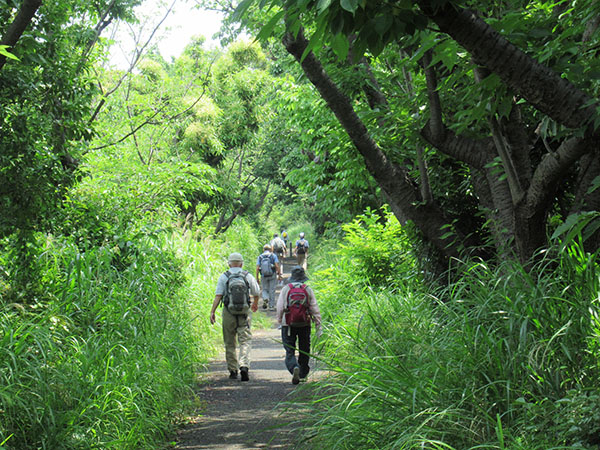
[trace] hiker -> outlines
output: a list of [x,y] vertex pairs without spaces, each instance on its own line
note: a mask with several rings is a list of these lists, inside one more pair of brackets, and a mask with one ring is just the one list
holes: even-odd
[[281,239],[277,233],[275,233],[271,242],[270,243],[274,253],[278,256],[279,259],[282,259],[285,254],[287,250],[287,248],[285,242]]
[[[286,352],[285,361],[286,367],[292,376],[292,383],[297,384],[301,381],[305,381],[310,370],[309,361],[311,334],[311,322],[315,322],[316,336],[321,336],[321,316],[313,289],[304,283],[308,280],[304,268],[296,265],[292,270],[289,282],[281,290],[277,303],[277,320],[281,325],[283,346]],[[298,349],[298,356],[296,359],[296,349]]]
[[[289,247],[288,246],[288,241],[289,239],[287,231],[286,232],[285,228],[282,228],[281,231],[281,237],[284,242],[285,247],[290,250],[290,253],[289,255],[291,258],[292,254],[292,250],[291,246]],[[287,252],[286,255],[287,257]]]
[[306,261],[308,254],[309,244],[305,237],[304,232],[299,233],[299,238],[296,242],[294,251],[297,259],[297,264],[303,267],[306,271],[307,265],[307,261]]
[[258,256],[256,266],[256,277],[262,289],[263,309],[269,307],[272,312],[275,308],[275,292],[278,280],[282,280],[281,266],[277,257],[272,251],[270,244],[265,244],[263,247],[263,253]]
[[[238,366],[241,376],[241,381],[249,381],[251,338],[251,312],[257,312],[260,289],[256,280],[251,274],[242,269],[244,259],[240,253],[232,253],[228,258],[229,269],[218,278],[215,297],[210,314],[210,321],[213,325],[216,320],[215,313],[218,306],[223,302],[222,325],[226,360],[230,379],[237,379],[238,373]],[[239,344],[239,361],[236,354],[236,339]],[[254,298],[250,306],[250,297]]]

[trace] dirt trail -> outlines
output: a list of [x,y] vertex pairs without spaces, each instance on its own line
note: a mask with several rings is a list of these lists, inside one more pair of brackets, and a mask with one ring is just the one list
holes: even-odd
[[[289,414],[282,414],[284,408],[279,404],[292,398],[296,387],[291,382],[291,376],[287,371],[284,364],[285,352],[281,343],[280,331],[277,327],[274,312],[266,311],[259,304],[259,312],[254,314],[267,314],[272,320],[272,328],[261,330],[253,329],[250,375],[250,381],[229,380],[223,353],[209,365],[204,384],[199,386],[199,397],[204,409],[187,425],[178,433],[176,449],[239,449],[292,448],[293,444],[286,424],[289,420]],[[284,260],[284,277],[289,276],[290,270],[295,264],[295,259],[288,258]]]

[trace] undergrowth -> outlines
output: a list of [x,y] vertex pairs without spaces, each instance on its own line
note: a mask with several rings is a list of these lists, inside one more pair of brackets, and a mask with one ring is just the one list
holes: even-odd
[[[89,248],[84,252],[67,240],[41,237],[38,273],[44,274],[42,295],[20,303],[0,303],[0,449],[154,449],[167,443],[175,425],[193,402],[191,391],[201,366],[214,354],[220,341],[220,326],[210,326],[208,319],[217,277],[226,269],[227,255],[232,251],[240,251],[251,257],[257,240],[241,224],[222,240],[192,238],[188,235],[166,232],[138,237],[121,246]],[[2,260],[0,267],[9,267],[9,261]],[[236,239],[240,232],[244,233],[244,240]],[[237,242],[232,249],[226,242]]]
[[[302,423],[305,446],[333,449],[511,449],[534,450],[562,448],[596,449],[600,439],[600,424],[597,419],[599,366],[598,273],[596,255],[587,255],[575,244],[557,256],[546,255],[528,271],[513,261],[492,268],[481,262],[464,263],[458,281],[445,288],[426,285],[399,244],[403,239],[388,230],[402,234],[390,216],[385,222],[362,218],[350,228],[344,243],[330,256],[321,255],[314,281],[325,323],[324,337],[313,350],[331,375],[310,385],[312,396],[303,406],[309,409],[308,420]],[[379,249],[396,245],[387,258]],[[377,258],[364,258],[371,251]]]

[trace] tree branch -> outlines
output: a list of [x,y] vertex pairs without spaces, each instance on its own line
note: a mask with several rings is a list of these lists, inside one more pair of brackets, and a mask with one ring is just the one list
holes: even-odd
[[512,44],[473,12],[448,3],[437,9],[432,6],[433,0],[417,0],[424,14],[438,25],[441,31],[446,33],[471,53],[478,63],[483,65],[498,75],[509,88],[524,98],[537,109],[562,124],[570,128],[588,127],[587,134],[594,134],[593,121],[596,116],[596,101],[557,73],[539,63]]
[[[5,45],[9,47],[14,47],[32,20],[35,14],[41,5],[43,0],[24,0],[15,18],[0,41],[0,45]],[[6,56],[0,53],[0,69],[1,71],[6,62]]]
[[464,136],[457,135],[449,129],[445,128],[443,133],[444,139],[440,141],[433,134],[430,126],[426,125],[421,131],[421,136],[429,143],[443,153],[467,164],[473,168],[483,170],[487,164],[491,163],[495,155],[494,141],[490,138],[478,140],[474,140]]
[[593,148],[597,148],[598,142],[592,139],[571,138],[563,142],[556,152],[547,154],[544,157],[537,167],[533,175],[530,187],[527,192],[527,204],[530,209],[536,210],[549,202],[556,190],[557,183],[575,161]]
[[325,71],[323,67],[312,52],[301,58],[308,44],[301,30],[295,36],[288,32],[284,37],[283,42],[287,50],[300,64],[307,77],[319,92],[339,121],[364,160],[367,168],[389,199],[392,209],[399,220],[403,221],[407,218],[413,221],[425,236],[448,256],[459,256],[461,247],[467,240],[463,234],[456,230],[456,235],[450,236],[444,232],[450,222],[444,218],[442,212],[433,204],[424,205],[421,201],[419,193],[405,170],[392,163],[373,140],[365,126],[356,113],[349,98],[341,92]]

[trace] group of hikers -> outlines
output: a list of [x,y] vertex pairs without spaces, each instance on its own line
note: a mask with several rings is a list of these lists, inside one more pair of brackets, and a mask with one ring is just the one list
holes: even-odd
[[275,294],[278,282],[283,281],[283,269],[282,262],[288,251],[288,236],[284,229],[280,236],[276,233],[271,241],[263,246],[263,252],[257,257],[255,277],[242,267],[244,262],[241,254],[236,252],[229,255],[228,260],[229,269],[218,278],[216,292],[210,314],[210,321],[213,325],[216,320],[216,309],[223,304],[222,324],[226,363],[230,379],[238,379],[238,371],[241,381],[249,381],[251,338],[251,313],[258,310],[260,296],[263,300],[263,309],[274,311],[281,330],[282,341],[286,352],[285,365],[292,376],[292,383],[296,384],[305,380],[310,370],[309,361],[311,334],[311,322],[315,323],[317,336],[321,334],[321,317],[314,291],[307,284],[306,265],[309,246],[304,233],[300,233],[293,249],[290,248],[290,256],[295,256],[297,264],[292,268],[288,283],[283,286],[277,299]]

